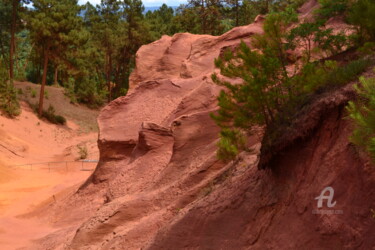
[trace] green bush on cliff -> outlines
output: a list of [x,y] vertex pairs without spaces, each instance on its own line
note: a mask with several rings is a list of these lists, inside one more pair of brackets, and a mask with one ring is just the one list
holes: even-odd
[[370,155],[373,161],[375,162],[375,78],[368,78],[360,77],[360,84],[355,85],[355,89],[358,95],[357,101],[350,101],[346,109],[348,110],[350,119],[354,121],[355,129],[350,139],[354,143],[359,146],[365,149]]
[[[217,84],[224,87],[218,98],[219,109],[217,113],[210,115],[221,128],[220,139],[218,146],[218,158],[226,160],[233,159],[241,151],[246,149],[246,138],[254,126],[265,126],[266,132],[262,142],[262,148],[269,148],[292,123],[295,115],[301,107],[310,102],[315,95],[333,88],[339,87],[357,78],[373,61],[366,59],[360,59],[341,65],[337,62],[329,60],[311,62],[311,46],[307,45],[314,40],[310,37],[320,33],[323,24],[303,24],[297,29],[288,30],[288,26],[297,19],[293,11],[289,10],[285,12],[270,14],[264,22],[264,34],[253,37],[252,45],[256,49],[251,49],[248,45],[242,42],[236,51],[226,51],[222,56],[215,60],[215,65],[226,78],[213,74],[211,79]],[[290,67],[291,61],[287,50],[298,44],[298,40],[307,46],[301,46],[306,57],[295,64],[294,67]],[[317,43],[321,50],[332,50],[324,43]],[[312,28],[305,33],[301,31],[306,25]],[[336,36],[328,32],[322,37],[328,38]],[[239,83],[233,84],[227,78],[235,79]]]
[[358,0],[350,7],[350,11],[348,15],[348,21],[352,24],[357,28],[357,32],[358,42],[362,44],[367,41],[375,41],[375,20],[374,16],[375,10],[375,0]]
[[263,125],[270,126],[276,122],[279,118],[279,114],[285,105],[289,103],[294,97],[298,96],[298,86],[294,85],[292,79],[288,74],[286,66],[287,62],[286,49],[282,42],[285,32],[289,23],[296,19],[296,14],[292,12],[288,12],[269,15],[264,24],[265,35],[256,36],[253,44],[260,50],[251,50],[243,41],[236,53],[226,51],[222,57],[215,60],[215,64],[220,70],[222,75],[229,78],[242,79],[242,83],[238,84],[233,84],[215,74],[212,75],[212,79],[216,84],[226,87],[221,93],[218,98],[220,109],[216,114],[212,114],[212,117],[222,129],[220,136],[218,155],[219,159],[233,159],[241,150],[245,149],[245,139],[246,135],[254,125]]

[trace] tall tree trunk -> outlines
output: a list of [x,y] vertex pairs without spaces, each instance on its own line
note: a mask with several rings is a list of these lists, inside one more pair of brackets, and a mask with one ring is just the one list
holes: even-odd
[[10,62],[9,71],[9,76],[11,80],[13,79],[14,75],[13,69],[14,61],[15,43],[15,38],[16,24],[16,20],[17,10],[18,0],[13,0],[12,3],[12,14],[11,33],[11,38],[10,49],[10,53],[9,64]]
[[43,75],[41,87],[39,101],[39,106],[38,113],[41,118],[43,110],[44,93],[45,83],[46,85],[47,70],[48,62],[49,58],[48,49],[44,51],[44,64]]
[[[115,75],[115,82],[116,86],[120,86],[120,82],[121,72],[125,70],[123,68],[122,70],[122,65],[120,65],[124,62],[120,63],[118,63],[116,68]],[[116,91],[115,89],[115,93],[117,93]],[[118,89],[117,87],[116,89]]]
[[24,67],[23,65],[23,70],[25,73],[29,62],[30,55],[34,46],[34,44],[33,44],[30,49],[28,54],[25,60]]
[[41,61],[40,60],[37,64],[37,83],[41,83],[42,73],[41,74],[42,66],[43,62]]
[[207,14],[206,11],[205,4],[204,0],[201,0],[201,25],[202,33],[205,34],[206,34],[206,17],[207,19],[206,14]]
[[54,85],[57,86],[58,84],[58,66],[56,63],[54,71]]
[[236,27],[239,26],[239,0],[235,0],[235,6],[236,20]]
[[108,95],[108,102],[110,102],[112,98],[111,87],[111,80],[112,64],[112,57],[110,51],[107,55],[108,64],[107,67],[107,79]]

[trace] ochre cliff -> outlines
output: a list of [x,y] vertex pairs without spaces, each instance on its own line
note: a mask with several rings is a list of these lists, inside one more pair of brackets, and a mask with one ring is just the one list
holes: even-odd
[[[375,244],[374,234],[375,226],[372,209],[375,205],[375,171],[368,161],[362,158],[348,139],[353,129],[351,124],[345,117],[344,105],[354,96],[353,86],[349,85],[343,89],[326,94],[319,99],[300,116],[298,131],[293,134],[289,144],[275,155],[268,164],[272,165],[272,169],[259,171],[245,153],[234,167],[232,174],[225,183],[219,186],[210,195],[190,206],[169,225],[159,232],[148,249],[350,249],[372,249]],[[336,206],[325,213],[334,212],[338,214],[316,214],[317,206],[316,198],[324,188],[330,186],[335,190],[332,202],[336,201]]]
[[[215,71],[214,59],[227,48],[238,46],[241,40],[249,41],[252,35],[262,33],[261,17],[256,23],[246,26],[238,27],[219,37],[204,35],[177,34],[172,37],[164,36],[158,41],[142,47],[137,53],[136,68],[131,77],[131,90],[127,96],[116,99],[103,109],[98,119],[100,130],[98,142],[100,151],[100,161],[94,173],[78,191],[65,199],[50,205],[47,212],[52,222],[64,228],[38,241],[33,249],[277,249],[371,249],[375,244],[375,225],[371,209],[375,209],[375,170],[348,140],[352,128],[349,120],[345,119],[345,105],[354,95],[352,83],[343,88],[320,96],[300,114],[295,126],[298,130],[287,132],[292,134],[289,141],[268,157],[267,163],[273,167],[258,171],[261,131],[249,139],[250,151],[241,153],[237,160],[226,164],[217,160],[216,154],[219,129],[210,117],[210,113],[217,110],[216,98],[221,88],[211,82],[210,75]],[[339,214],[313,214],[317,207],[316,198],[327,185],[334,189],[335,210]],[[317,1],[309,1],[308,5],[304,6],[302,15],[309,16]]]

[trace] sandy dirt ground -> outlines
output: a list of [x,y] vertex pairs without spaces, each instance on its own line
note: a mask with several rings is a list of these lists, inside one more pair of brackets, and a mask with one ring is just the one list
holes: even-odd
[[[78,145],[86,147],[89,153],[88,159],[98,160],[98,150],[96,145],[97,133],[79,134],[79,127],[70,121],[66,126],[56,126],[38,119],[26,104],[22,104],[22,114],[15,119],[9,119],[0,115],[0,249],[16,249],[27,247],[31,241],[59,229],[51,227],[43,218],[31,216],[32,211],[42,205],[60,199],[74,191],[88,178],[92,171],[82,171],[82,163],[75,161],[79,158]],[[95,169],[95,163],[84,163],[84,169]],[[62,161],[73,161],[66,163],[53,163],[48,164],[44,162],[59,162]],[[39,164],[18,166],[24,164],[32,164],[34,163],[43,163]]]

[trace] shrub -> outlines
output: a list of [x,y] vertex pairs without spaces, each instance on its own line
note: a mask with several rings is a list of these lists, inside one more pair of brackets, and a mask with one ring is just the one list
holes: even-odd
[[319,16],[319,17],[328,19],[329,18],[333,16],[335,16],[343,14],[348,8],[348,0],[319,0],[320,6],[322,6],[318,9],[316,11]]
[[373,60],[367,59],[361,59],[352,61],[343,66],[339,66],[336,61],[330,61],[328,60],[322,63],[309,63],[304,66],[301,71],[292,81],[295,81],[295,85],[303,85],[303,90],[301,94],[308,94],[316,92],[321,92],[328,89],[338,87],[348,83],[349,82],[354,80],[371,65],[373,64]]
[[345,65],[341,67],[339,67],[334,70],[327,75],[326,84],[327,85],[342,85],[354,80],[357,79],[358,75],[365,71],[369,66],[373,64],[373,61],[369,59],[362,59],[364,58],[353,61],[352,61]]
[[[43,110],[41,119],[42,118],[44,118],[50,122],[54,124],[66,125],[66,118],[60,115],[57,115],[56,116],[54,107],[51,105],[50,104],[47,110]],[[37,112],[38,114],[38,105],[29,103],[29,104],[36,114]]]
[[36,97],[37,93],[35,89],[31,89],[31,97],[34,98]]
[[88,155],[88,150],[86,146],[87,145],[79,146],[81,145],[77,145],[78,151],[78,153],[80,157],[80,159],[86,159]]
[[232,159],[237,155],[238,155],[240,151],[245,149],[245,133],[237,129],[232,129],[224,128],[220,133],[221,140],[217,143],[219,148],[217,154],[218,158],[222,160]]
[[223,59],[216,60],[216,66],[220,67],[222,75],[243,79],[243,83],[233,85],[228,82],[220,80],[217,75],[211,76],[214,82],[225,87],[218,97],[220,110],[211,116],[222,129],[220,135],[220,140],[218,144],[218,159],[233,159],[240,151],[245,149],[245,143],[246,133],[250,133],[251,127],[255,125],[266,125],[267,133],[263,140],[263,147],[269,147],[277,139],[290,124],[294,116],[303,105],[310,102],[315,93],[320,93],[343,85],[355,79],[374,62],[369,59],[360,59],[339,67],[337,62],[328,60],[324,62],[306,63],[297,75],[289,77],[283,77],[282,65],[278,59],[266,53],[262,54],[251,50],[243,43],[240,50],[235,57],[233,54],[225,54]]
[[[299,26],[288,33],[288,27],[290,23],[295,21],[295,12],[286,12],[276,14],[269,14],[264,23],[264,34],[253,37],[253,45],[256,49],[250,49],[243,41],[235,52],[227,51],[219,58],[215,60],[215,66],[220,69],[220,74],[228,78],[222,78],[213,73],[212,79],[215,83],[224,87],[218,98],[218,104],[220,108],[217,113],[210,115],[221,128],[218,155],[220,159],[233,159],[240,151],[245,149],[245,138],[254,126],[265,126],[266,132],[262,142],[262,148],[269,148],[290,125],[299,109],[310,102],[316,94],[343,85],[355,79],[374,62],[369,59],[360,59],[341,66],[336,61],[309,62],[311,58],[311,42],[317,42],[323,49],[335,54],[347,40],[342,34],[334,35],[331,30],[322,29],[319,23],[306,23]],[[288,60],[287,49],[299,44],[305,44],[306,59],[302,61],[302,65],[296,64],[294,72],[287,70]],[[236,79],[237,84],[233,84],[225,79],[229,78]]]
[[46,118],[46,119],[52,123],[57,124],[65,125],[66,124],[66,120],[63,116],[55,114],[55,110],[53,106],[51,105],[50,105],[47,110],[43,110],[42,115],[42,117]]
[[84,77],[78,77],[77,79],[71,78],[65,84],[65,95],[70,98],[71,103],[82,103],[86,105],[91,108],[97,108],[103,105],[105,101],[105,96],[108,94],[104,91],[98,91],[98,87],[95,80]]
[[19,115],[20,113],[20,107],[17,96],[17,90],[14,86],[12,81],[8,80],[8,75],[7,70],[4,69],[0,70],[0,108],[7,116],[11,117],[11,118]]
[[363,43],[367,41],[375,41],[375,20],[374,16],[375,10],[375,0],[357,0],[350,8],[348,19],[350,23],[357,26],[358,28],[359,43]]
[[348,103],[347,110],[348,110],[350,119],[354,121],[355,128],[351,137],[350,136],[350,140],[355,144],[366,150],[370,155],[373,161],[375,162],[375,78],[368,78],[360,77],[360,84],[355,85],[355,89],[359,97],[355,102],[352,101]]
[[368,55],[374,53],[375,49],[375,42],[365,42],[367,43],[363,43],[365,44],[359,48],[358,47],[358,52],[362,55]]
[[55,118],[56,123],[58,124],[65,125],[66,123],[66,118],[60,115],[56,115]]

